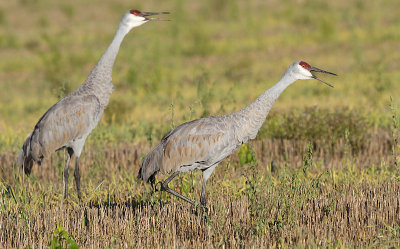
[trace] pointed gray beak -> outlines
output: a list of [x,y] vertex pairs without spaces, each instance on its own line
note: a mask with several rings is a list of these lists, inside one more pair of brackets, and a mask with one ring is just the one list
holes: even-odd
[[[323,70],[315,67],[312,67],[308,70],[311,72],[318,72],[322,73],[329,74],[337,76],[337,74]],[[312,78],[316,79],[324,83],[333,88],[333,85],[330,84],[324,81],[313,74],[312,73]]]
[[171,14],[168,12],[141,12],[142,16],[146,18],[146,20],[150,20],[167,21],[171,21],[167,19],[153,18],[155,17],[148,17],[151,16],[165,14]]

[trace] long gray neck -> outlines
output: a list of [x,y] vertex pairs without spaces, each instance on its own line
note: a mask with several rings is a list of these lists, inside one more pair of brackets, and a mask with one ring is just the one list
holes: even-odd
[[278,82],[272,87],[264,92],[252,103],[248,106],[230,115],[235,119],[235,123],[236,137],[243,142],[247,142],[248,139],[254,139],[256,135],[261,127],[274,103],[283,91],[291,84],[296,81],[291,74],[286,72]]
[[[124,38],[129,31],[129,30],[125,25],[121,24],[120,24],[117,29],[116,33],[112,42],[102,56],[99,61],[95,68],[99,70],[103,71],[110,75],[111,78],[112,74],[112,69],[121,44]],[[93,70],[92,72],[89,76],[93,74]]]
[[108,104],[110,96],[114,88],[112,82],[112,72],[113,66],[121,44],[125,36],[129,31],[129,30],[124,24],[120,23],[117,30],[113,40],[102,56],[97,64],[92,70],[86,80],[83,84],[77,91],[87,94],[94,94],[99,98],[101,105],[105,108]]

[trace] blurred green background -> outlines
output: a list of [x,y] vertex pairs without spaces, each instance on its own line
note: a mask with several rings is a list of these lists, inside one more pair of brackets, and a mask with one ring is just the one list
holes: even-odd
[[224,114],[244,107],[276,82],[292,62],[301,59],[314,66],[337,73],[340,77],[320,76],[334,85],[332,89],[315,80],[298,81],[286,90],[274,105],[273,113],[278,114],[315,106],[327,111],[347,107],[365,115],[376,126],[387,126],[391,116],[389,105],[391,96],[395,107],[399,104],[400,56],[400,1],[394,0],[379,1],[345,0],[328,1],[310,0],[285,1],[271,0],[266,1],[254,0],[230,1],[226,0],[116,1],[86,1],[17,0],[0,2],[0,150],[16,151],[44,112],[63,96],[77,88],[85,79],[111,41],[122,14],[129,9],[137,9],[145,11],[171,11],[170,22],[151,22],[133,30],[126,37],[122,45],[114,67],[113,78],[115,89],[108,108],[100,124],[89,138],[89,142],[98,143],[138,142],[142,140],[157,141],[163,134],[179,123],[204,116]]

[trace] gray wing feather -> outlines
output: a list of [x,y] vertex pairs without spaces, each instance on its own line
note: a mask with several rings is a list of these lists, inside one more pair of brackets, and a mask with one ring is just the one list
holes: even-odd
[[163,149],[163,145],[164,144],[160,143],[151,151],[148,154],[141,164],[141,167],[138,174],[138,178],[140,178],[144,181],[146,182],[150,181],[152,182],[154,178],[154,177],[160,170],[160,162],[162,162]]
[[218,116],[194,120],[183,124],[175,128],[165,135],[161,141],[147,156],[142,163],[139,175],[144,181],[159,171],[166,173],[174,172],[183,166],[188,166],[197,163],[210,166],[222,160],[236,149],[238,144],[235,140],[232,130],[232,124],[226,116]]
[[48,154],[67,145],[77,139],[87,136],[96,125],[102,114],[99,100],[93,95],[85,95],[81,96],[71,95],[73,96],[68,96],[58,102],[45,113],[37,123],[31,136],[30,145],[30,151],[35,161],[39,161]]

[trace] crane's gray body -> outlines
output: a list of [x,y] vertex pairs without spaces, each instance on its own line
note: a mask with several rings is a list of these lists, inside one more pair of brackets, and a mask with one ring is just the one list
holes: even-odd
[[78,190],[78,195],[80,198],[79,181],[79,169],[78,160],[83,148],[86,139],[99,122],[109,102],[110,96],[114,88],[112,82],[112,68],[121,43],[124,37],[132,27],[128,25],[130,16],[129,10],[122,18],[114,38],[112,42],[93,69],[84,83],[77,89],[66,96],[49,109],[40,119],[32,131],[28,136],[24,144],[18,157],[18,165],[24,167],[25,173],[29,174],[35,162],[41,164],[42,160],[51,153],[62,148],[67,148],[68,152],[68,158],[64,170],[64,197],[67,197],[68,168],[71,157],[75,155],[76,159],[75,178]]
[[162,189],[194,205],[196,203],[169,188],[168,183],[180,173],[198,169],[203,170],[203,184],[200,199],[201,204],[205,206],[206,202],[205,192],[206,188],[206,182],[220,161],[227,157],[241,145],[255,138],[274,103],[283,91],[296,80],[317,79],[332,87],[330,84],[323,81],[311,73],[313,71],[336,75],[332,73],[313,67],[303,61],[295,61],[287,70],[276,84],[271,88],[263,93],[252,103],[248,106],[236,112],[227,115],[204,118],[188,122],[181,125],[172,130],[162,138],[161,143],[156,146],[146,157],[143,161],[137,176],[146,182],[154,182],[155,176],[158,172],[173,174],[160,184]]
[[209,117],[191,121],[180,125],[169,132],[161,139],[161,143],[152,150],[143,161],[141,167],[139,177],[147,182],[149,178],[160,172],[166,174],[177,172],[186,172],[196,169],[205,170],[217,164],[250,139],[254,139],[266,118],[273,104],[278,96],[275,92],[268,90],[262,94],[259,98],[250,105],[245,108],[231,114],[220,116]]
[[40,164],[43,158],[44,158],[54,151],[64,147],[73,149],[75,156],[79,157],[86,139],[99,122],[109,102],[110,96],[114,88],[112,82],[112,69],[114,61],[118,51],[119,44],[113,42],[91,72],[86,80],[80,87],[63,98],[54,105],[43,115],[35,126],[33,131],[27,138],[22,149],[19,157],[19,161],[24,158],[25,170],[30,170],[29,166],[35,161]]
[[36,125],[33,131],[24,144],[24,148],[28,154],[32,157],[34,161],[41,163],[42,159],[54,151],[63,147],[72,148],[76,156],[79,156],[87,137],[99,121],[105,109],[101,107],[99,99],[94,95],[71,95],[67,96],[58,102],[46,112]]
[[261,94],[255,101],[245,108],[231,114],[204,118],[185,123],[175,128],[163,137],[160,143],[146,156],[141,165],[138,176],[146,182],[154,182],[156,173],[161,172],[166,174],[173,173],[169,178],[162,183],[162,189],[195,205],[195,203],[187,198],[169,188],[168,184],[178,173],[199,169],[203,171],[203,182],[200,200],[202,205],[206,206],[206,185],[207,181],[218,164],[220,162],[234,151],[241,145],[255,138],[274,103],[285,88],[295,81],[289,69],[277,84],[270,89]]

